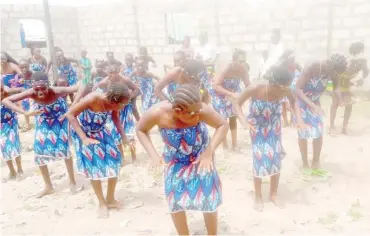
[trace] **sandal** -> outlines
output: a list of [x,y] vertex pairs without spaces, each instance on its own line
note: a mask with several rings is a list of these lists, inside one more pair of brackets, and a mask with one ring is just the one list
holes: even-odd
[[322,177],[324,181],[325,180],[328,180],[331,176],[329,172],[322,169],[312,169],[312,175],[319,177]]
[[307,169],[303,170],[303,171],[301,175],[301,179],[305,181],[311,181],[312,179],[312,170],[310,169]]

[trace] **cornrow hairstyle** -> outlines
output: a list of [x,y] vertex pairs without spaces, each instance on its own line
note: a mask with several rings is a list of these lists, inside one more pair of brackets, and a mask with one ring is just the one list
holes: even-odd
[[355,42],[351,44],[349,48],[349,53],[354,56],[363,52],[364,52],[364,47],[365,47],[363,42]]
[[331,56],[328,61],[329,68],[330,66],[336,73],[340,74],[346,71],[347,67],[347,61],[346,57],[340,54],[336,53],[332,55]]
[[290,73],[289,69],[285,66],[273,66],[271,70],[268,77],[266,78],[269,80],[269,84],[271,85],[275,85],[288,86],[292,83],[293,77],[292,73]]
[[238,48],[236,48],[233,50],[232,59],[233,61],[237,60],[240,55],[245,56],[246,56],[246,51],[243,50]]
[[199,89],[195,86],[190,84],[183,84],[178,87],[174,94],[172,104],[173,109],[179,109],[183,110],[190,105],[201,102],[201,97]]
[[31,79],[34,81],[48,81],[48,77],[46,73],[39,71],[35,72],[32,75]]
[[117,82],[113,83],[111,83],[107,91],[107,99],[112,102],[118,103],[125,99],[129,99],[130,97],[130,92],[128,88],[125,84]]
[[190,60],[186,60],[184,64],[183,69],[186,75],[187,75],[192,78],[190,82],[199,83],[200,81],[199,74],[207,70],[203,62],[197,60],[189,59]]

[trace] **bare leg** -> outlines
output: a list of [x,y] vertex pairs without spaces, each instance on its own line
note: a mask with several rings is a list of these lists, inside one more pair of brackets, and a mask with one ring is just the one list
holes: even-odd
[[113,208],[119,210],[121,207],[120,203],[114,199],[116,198],[114,197],[117,180],[117,178],[109,178],[108,181],[107,193],[106,202],[107,206],[109,209]]
[[308,159],[308,155],[307,151],[308,153],[307,146],[307,140],[305,139],[298,138],[299,149],[300,149],[302,161],[303,161],[303,167],[304,169],[308,169],[309,168]]
[[136,121],[139,121],[140,117],[137,107],[136,102],[136,97],[132,99],[133,112],[134,118],[135,116]]
[[320,138],[314,139],[313,140],[313,154],[312,169],[315,169],[320,168],[320,156],[322,148],[322,144],[323,140],[321,136]]
[[232,145],[232,149],[235,150],[236,150],[237,146],[237,122],[236,117],[230,117],[229,120],[229,124],[231,133]]
[[7,160],[6,163],[8,167],[9,171],[9,179],[15,179],[17,174],[15,170],[13,165],[13,161],[11,160]]
[[21,156],[20,156],[15,159],[17,167],[17,179],[20,180],[22,179],[24,172],[22,166],[21,160]]
[[70,157],[69,159],[65,159],[65,163],[67,168],[68,174],[70,181],[70,192],[73,194],[77,193],[76,181],[75,180],[73,166],[73,159]]
[[25,115],[24,116],[26,123],[26,128],[25,126],[23,130],[22,128],[22,132],[25,132],[31,129],[30,123],[30,119],[29,116]]
[[124,158],[125,152],[124,154],[123,143],[122,145],[121,143],[117,145],[117,147],[119,150],[121,154],[121,158],[122,156],[121,161],[121,166],[125,165],[124,164],[125,156]]
[[46,195],[49,195],[54,193],[54,190],[51,181],[50,176],[47,165],[43,165],[45,166],[39,166],[40,171],[42,175],[45,185],[44,189],[39,193],[37,194],[36,195],[37,198],[41,198]]
[[339,106],[338,101],[334,93],[332,96],[332,102],[330,110],[330,124],[329,133],[332,134],[335,132],[335,120],[338,107]]
[[108,218],[109,214],[107,205],[103,194],[101,181],[99,180],[91,180],[91,183],[95,193],[99,202],[98,215],[99,218]]
[[216,212],[208,213],[203,213],[203,218],[204,216],[205,223],[207,230],[208,235],[217,235],[218,223],[218,215],[217,210]]
[[133,164],[135,162],[137,158],[136,157],[136,149],[135,142],[133,139],[132,142],[130,144],[130,150]]
[[263,202],[261,188],[262,183],[262,179],[260,178],[254,177],[254,181],[255,195],[254,209],[259,212],[262,212],[263,210]]
[[347,128],[348,124],[352,111],[352,104],[345,106],[344,117],[342,129],[342,133],[344,134],[348,134],[347,132]]
[[183,210],[182,212],[172,213],[171,216],[174,224],[177,231],[178,235],[189,235],[189,231],[187,221],[186,214]]
[[226,150],[228,149],[227,138],[226,136],[223,141],[223,149]]
[[270,194],[270,201],[275,205],[280,208],[284,208],[285,206],[284,204],[278,196],[278,189],[280,174],[275,174],[277,175],[271,176]]

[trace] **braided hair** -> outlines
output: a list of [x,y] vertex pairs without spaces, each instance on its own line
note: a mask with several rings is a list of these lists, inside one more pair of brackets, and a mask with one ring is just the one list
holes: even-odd
[[345,56],[341,55],[342,54],[334,53],[336,54],[331,55],[329,59],[328,58],[328,63],[327,63],[329,67],[333,69],[336,73],[340,74],[346,71],[347,67],[347,60]]
[[271,72],[270,72],[268,77],[267,78],[269,82],[270,86],[271,85],[290,86],[292,82],[293,78],[293,76],[292,74],[286,66],[274,66],[276,67],[272,67]]
[[39,71],[33,73],[31,78],[33,82],[34,81],[38,82],[41,81],[48,81],[48,77],[46,73]]
[[207,70],[203,62],[197,60],[189,59],[191,60],[186,60],[183,66],[183,70],[186,75],[191,78],[189,82],[192,83],[197,84],[201,83],[200,82],[199,74]]
[[363,52],[364,52],[364,47],[365,47],[363,42],[355,42],[351,44],[349,48],[349,53],[354,56],[359,54]]
[[190,105],[201,102],[201,96],[198,88],[193,85],[189,84],[183,84],[178,87],[173,96],[173,98],[172,105],[173,109],[179,109],[183,110],[184,109]]
[[125,84],[117,82],[113,82],[115,83],[111,83],[107,91],[107,99],[112,102],[119,103],[126,99],[130,99],[130,92],[128,88]]
[[4,56],[7,62],[13,63],[14,64],[19,65],[17,61],[13,58],[6,52],[1,52],[2,57]]

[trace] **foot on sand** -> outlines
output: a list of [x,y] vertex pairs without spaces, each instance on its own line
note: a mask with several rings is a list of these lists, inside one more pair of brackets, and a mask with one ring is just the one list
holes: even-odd
[[45,187],[42,191],[36,194],[36,198],[41,198],[47,195],[49,195],[55,193],[54,189],[51,187]]
[[78,190],[76,184],[70,184],[70,193],[73,194],[77,194]]
[[264,207],[262,198],[255,198],[254,205],[254,209],[258,212],[262,212]]
[[285,207],[285,205],[283,201],[276,195],[270,195],[270,201],[276,206],[281,209],[284,209]]
[[115,209],[120,210],[122,208],[122,204],[118,201],[116,200],[112,200],[110,201],[106,200],[107,205],[108,209]]
[[18,171],[17,175],[16,176],[17,181],[21,181],[25,179],[26,177],[23,171]]
[[348,132],[346,127],[343,127],[341,132],[343,133],[341,134],[348,135]]
[[109,217],[109,213],[107,205],[100,205],[98,209],[97,214],[98,218],[102,218],[105,219]]

